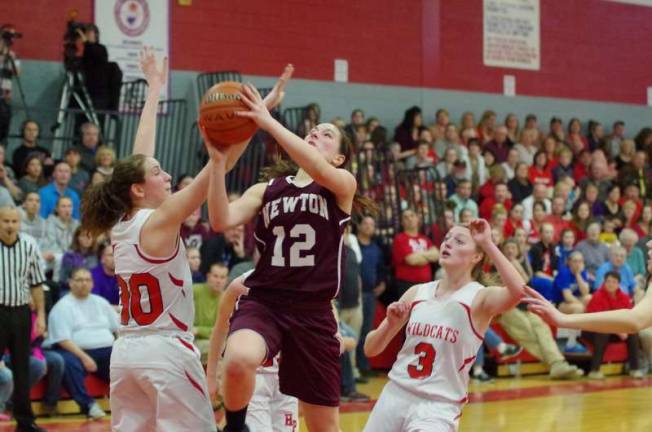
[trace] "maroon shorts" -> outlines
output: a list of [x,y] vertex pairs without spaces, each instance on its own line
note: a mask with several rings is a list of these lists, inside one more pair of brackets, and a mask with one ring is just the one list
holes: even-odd
[[272,304],[249,297],[242,297],[238,304],[238,308],[231,319],[230,333],[244,329],[252,330],[261,335],[267,344],[267,360],[272,359],[280,352],[279,373],[280,389],[283,394],[294,396],[304,402],[317,405],[334,407],[339,406],[341,377],[339,356],[340,344],[336,338],[337,324],[330,307],[308,308],[293,307],[289,309],[277,304]]

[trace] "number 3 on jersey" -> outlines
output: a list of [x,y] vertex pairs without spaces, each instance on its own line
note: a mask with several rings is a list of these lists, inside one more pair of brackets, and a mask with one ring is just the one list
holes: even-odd
[[410,377],[414,379],[423,379],[428,377],[432,374],[433,364],[436,358],[436,350],[432,345],[424,342],[422,342],[416,345],[414,352],[418,357],[418,365],[409,365],[407,369]]
[[[309,255],[301,256],[301,253],[312,249],[315,244],[315,240],[316,234],[314,229],[309,224],[296,224],[290,231],[290,239],[300,239],[303,241],[295,241],[290,248],[290,258],[289,267],[303,267],[314,266],[314,255]],[[286,261],[283,255],[283,244],[286,234],[284,226],[275,226],[272,231],[276,239],[274,245],[274,253],[271,261],[271,265],[277,267],[282,267],[286,266]]]
[[[144,326],[152,324],[163,312],[163,306],[160,285],[158,279],[148,273],[136,273],[131,276],[128,284],[119,276],[117,277],[120,288],[121,304],[121,325],[127,325],[129,320],[130,315],[138,325]],[[145,311],[141,302],[142,298],[141,289],[146,289],[149,303],[149,311]]]

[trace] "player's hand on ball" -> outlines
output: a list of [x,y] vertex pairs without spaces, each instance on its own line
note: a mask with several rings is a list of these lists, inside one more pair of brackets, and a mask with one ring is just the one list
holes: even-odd
[[140,61],[141,69],[149,86],[162,86],[167,82],[168,74],[168,58],[165,56],[160,66],[157,63],[154,51],[151,47],[144,47],[140,53]]
[[268,110],[272,110],[277,107],[281,103],[284,98],[285,94],[285,88],[292,75],[294,71],[294,66],[291,64],[287,64],[282,74],[278,80],[269,94],[265,97],[264,102]]
[[206,132],[205,126],[198,122],[199,129],[205,144],[206,151],[212,161],[216,163],[226,162],[228,156],[228,152],[230,147],[220,147],[212,143]]
[[528,310],[533,313],[541,317],[546,322],[551,325],[556,326],[561,326],[565,315],[561,312],[551,303],[548,300],[535,290],[528,286],[527,285],[525,290],[528,297],[525,298],[521,301],[528,304]]
[[273,119],[258,90],[251,84],[243,84],[242,88],[241,99],[250,111],[237,111],[235,114],[241,117],[245,117],[251,119],[262,129],[266,130],[273,120]]
[[387,313],[387,319],[390,325],[394,325],[403,324],[408,318],[410,313],[411,307],[409,303],[398,301],[392,303],[388,306]]

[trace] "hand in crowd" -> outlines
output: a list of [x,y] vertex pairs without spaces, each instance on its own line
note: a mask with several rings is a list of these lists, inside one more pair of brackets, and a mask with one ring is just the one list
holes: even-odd
[[97,365],[95,361],[89,356],[88,355],[84,355],[84,357],[80,359],[86,371],[90,373],[98,371],[97,370]]

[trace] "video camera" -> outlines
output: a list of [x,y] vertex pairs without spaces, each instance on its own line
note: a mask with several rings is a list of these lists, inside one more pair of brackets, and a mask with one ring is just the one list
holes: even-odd
[[11,46],[16,39],[22,38],[22,33],[17,32],[13,26],[8,24],[0,26],[0,38],[4,41],[6,46]]
[[80,57],[78,45],[78,41],[81,39],[80,32],[85,32],[88,27],[93,24],[80,22],[72,19],[67,22],[66,30],[64,34],[63,41],[64,53],[63,51],[64,65],[67,70],[77,70],[79,67]]

